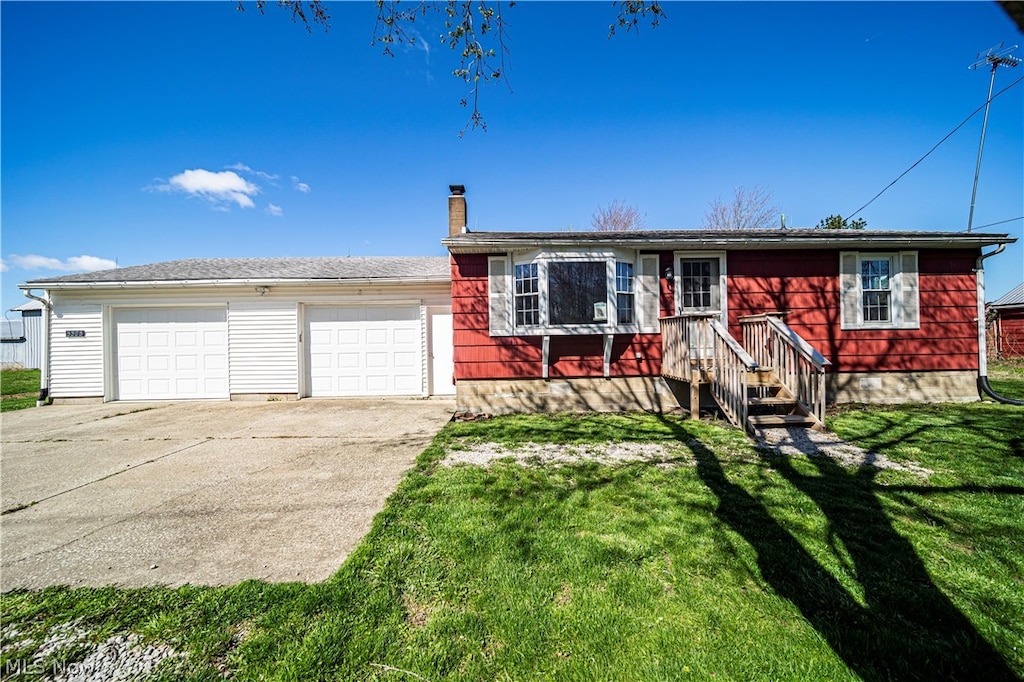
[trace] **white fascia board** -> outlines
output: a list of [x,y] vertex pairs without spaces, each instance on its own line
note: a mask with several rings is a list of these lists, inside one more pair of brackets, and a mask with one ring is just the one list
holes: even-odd
[[441,242],[453,253],[495,253],[515,251],[523,249],[554,249],[567,247],[584,248],[628,248],[642,250],[705,250],[810,249],[833,248],[857,249],[958,248],[978,248],[991,245],[1016,242],[1016,238],[1000,235],[894,233],[890,235],[875,233],[864,235],[851,231],[840,234],[807,235],[806,233],[792,236],[775,234],[766,237],[706,235],[696,232],[691,236],[675,234],[661,238],[623,236],[614,240],[596,239],[582,235],[536,238],[525,234],[521,237],[489,239],[484,236],[473,240],[447,239]]
[[58,290],[135,289],[164,289],[206,287],[296,286],[320,286],[351,285],[359,286],[409,284],[440,284],[449,283],[450,279],[446,277],[422,277],[418,278],[304,279],[261,279],[189,280],[112,281],[40,282],[30,282],[18,285],[21,290],[27,291],[33,289]]

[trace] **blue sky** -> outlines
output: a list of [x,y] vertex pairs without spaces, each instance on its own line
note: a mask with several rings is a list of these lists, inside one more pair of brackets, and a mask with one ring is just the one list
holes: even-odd
[[[651,229],[698,228],[710,201],[739,187],[767,187],[790,226],[812,226],[828,214],[850,214],[903,172],[985,100],[989,73],[967,69],[978,53],[998,43],[1017,44],[1022,35],[995,3],[669,3],[661,27],[607,39],[612,3],[520,3],[506,12],[510,34],[509,84],[484,88],[482,107],[489,129],[458,136],[470,113],[457,104],[467,87],[449,75],[458,62],[435,38],[442,23],[433,15],[416,25],[426,42],[387,58],[370,42],[376,11],[371,3],[334,3],[330,32],[296,26],[271,2],[264,16],[228,1],[201,3],[1,3],[2,94],[2,302],[4,309],[23,302],[17,283],[115,262],[121,266],[192,257],[339,255],[444,255],[447,184],[466,184],[471,230],[585,230],[597,206],[620,200],[640,207]],[[980,114],[859,215],[876,229],[965,230],[981,124]],[[1021,83],[993,102],[973,225],[1016,219],[983,231],[1024,235],[1024,89]],[[1024,279],[1024,251],[1020,242],[986,265],[990,301]],[[1024,76],[1024,66],[997,74],[996,91]]]

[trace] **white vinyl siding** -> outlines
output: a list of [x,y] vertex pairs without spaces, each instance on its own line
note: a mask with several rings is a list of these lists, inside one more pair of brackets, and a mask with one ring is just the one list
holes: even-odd
[[[846,252],[840,253],[840,298],[842,330],[868,329],[919,329],[920,321],[918,255],[916,251],[892,253]],[[862,270],[864,262],[886,260],[891,268],[888,284],[888,320],[871,320],[871,311],[865,311],[864,282]]]
[[228,336],[230,367],[230,393],[235,394],[274,393],[298,393],[298,334],[297,305],[293,302],[260,302],[231,303],[228,310]]
[[[104,395],[103,329],[102,306],[97,304],[55,306],[52,317],[50,338],[51,342],[50,371],[51,378],[50,395],[55,398],[88,397],[100,397]],[[84,332],[84,336],[67,336],[68,331],[75,333]]]

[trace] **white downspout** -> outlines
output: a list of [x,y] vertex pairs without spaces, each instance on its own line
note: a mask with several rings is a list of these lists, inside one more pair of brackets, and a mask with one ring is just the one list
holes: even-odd
[[50,400],[49,390],[50,386],[50,351],[51,345],[50,334],[52,307],[48,291],[44,290],[42,298],[31,293],[31,289],[27,289],[22,291],[26,297],[39,302],[43,304],[45,313],[42,317],[41,344],[40,392],[36,402],[37,407],[47,405]]
[[977,301],[978,343],[979,361],[979,370],[977,384],[980,398],[987,396],[1001,403],[1017,405],[1024,405],[1024,401],[1017,400],[996,394],[989,384],[987,374],[987,346],[985,304],[984,273],[983,261],[1002,252],[1005,248],[1006,244],[999,244],[995,250],[989,253],[980,255],[976,261]]

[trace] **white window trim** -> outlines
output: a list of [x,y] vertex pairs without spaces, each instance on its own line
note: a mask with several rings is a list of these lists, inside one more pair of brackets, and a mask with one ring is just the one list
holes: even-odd
[[[845,298],[842,294],[843,284],[842,259],[844,255],[855,254],[857,259],[856,265],[854,290],[856,295],[856,323],[847,322],[844,311],[840,311],[841,329],[846,330],[870,330],[915,329],[920,328],[920,303],[918,298],[916,319],[907,320],[907,311],[903,308],[905,281],[903,267],[903,256],[912,252],[918,260],[918,275],[919,273],[919,254],[915,252],[890,251],[886,252],[840,252],[840,303],[843,307],[846,303]],[[891,264],[889,293],[890,319],[886,321],[868,321],[864,320],[862,268],[862,261],[888,259]]]
[[[510,303],[512,307],[512,334],[525,336],[552,335],[599,335],[640,333],[637,311],[637,273],[640,267],[639,253],[631,250],[606,249],[566,248],[555,250],[538,250],[511,254],[511,269],[512,275]],[[605,323],[573,325],[554,325],[549,323],[548,265],[553,262],[603,262],[606,268],[606,302],[609,320]],[[517,325],[515,319],[514,300],[514,266],[537,262],[540,315],[540,325]],[[633,267],[634,322],[619,325],[616,292],[616,262],[629,262]]]
[[728,319],[727,268],[727,259],[725,251],[674,251],[673,256],[673,275],[674,309],[678,315],[682,310],[682,292],[680,266],[680,259],[698,259],[709,260],[717,258],[719,265],[719,307],[720,319],[724,324]]

